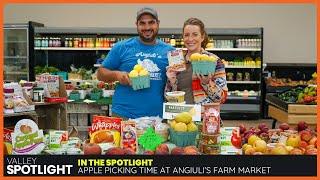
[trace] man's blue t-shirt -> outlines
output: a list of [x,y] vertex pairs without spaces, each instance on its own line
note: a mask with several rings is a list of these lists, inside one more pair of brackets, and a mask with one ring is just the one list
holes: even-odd
[[162,111],[164,99],[164,88],[166,81],[166,68],[168,65],[167,52],[174,49],[174,48],[159,40],[158,39],[156,45],[147,45],[142,43],[138,37],[134,37],[129,39],[116,43],[102,64],[102,66],[110,70],[116,70],[130,72],[136,64],[139,64],[149,71],[150,75],[150,88],[138,90],[133,90],[131,86],[123,85],[118,85],[115,91],[115,93],[112,99],[112,112],[127,118],[137,118],[145,116],[158,116],[162,117]]

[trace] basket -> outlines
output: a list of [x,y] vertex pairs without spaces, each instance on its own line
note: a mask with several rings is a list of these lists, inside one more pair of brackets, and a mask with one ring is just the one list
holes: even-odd
[[92,100],[99,100],[101,97],[101,92],[97,92],[93,93],[91,91],[90,98]]
[[208,75],[213,73],[215,72],[216,64],[215,62],[207,61],[193,61],[192,64],[192,69],[194,74]]
[[58,71],[60,72],[57,72],[54,74],[60,76],[63,80],[67,80],[68,78],[68,73],[63,71]]
[[140,76],[131,78],[130,79],[132,83],[132,86],[133,90],[138,90],[148,88],[150,87],[150,76]]
[[72,100],[76,101],[80,100],[80,93],[70,93],[69,99]]
[[180,147],[183,147],[192,145],[196,145],[196,139],[198,132],[199,131],[191,132],[179,132],[175,131],[171,128],[169,128],[170,141],[169,139],[169,141]]

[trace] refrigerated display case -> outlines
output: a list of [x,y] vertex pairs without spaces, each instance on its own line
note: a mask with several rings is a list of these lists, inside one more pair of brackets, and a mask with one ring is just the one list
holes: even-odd
[[17,24],[4,24],[4,81],[10,82],[24,80],[34,80],[34,71],[32,67],[34,66],[34,27],[39,27],[44,25],[39,23],[33,22],[27,22],[29,23]]

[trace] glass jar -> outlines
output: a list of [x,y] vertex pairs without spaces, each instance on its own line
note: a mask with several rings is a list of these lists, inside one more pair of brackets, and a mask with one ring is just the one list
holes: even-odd
[[33,96],[33,101],[36,102],[44,102],[44,88],[40,87],[37,87],[33,89],[33,94],[32,92]]

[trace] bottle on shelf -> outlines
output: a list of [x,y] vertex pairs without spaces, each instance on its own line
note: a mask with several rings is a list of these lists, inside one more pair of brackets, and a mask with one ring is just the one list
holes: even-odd
[[170,45],[174,47],[176,46],[176,42],[175,37],[176,36],[172,35],[170,41]]
[[79,42],[78,38],[74,38],[73,43],[73,47],[78,47],[79,46]]

